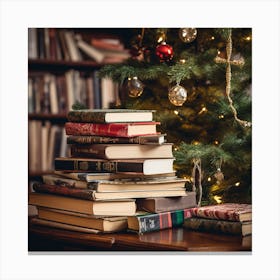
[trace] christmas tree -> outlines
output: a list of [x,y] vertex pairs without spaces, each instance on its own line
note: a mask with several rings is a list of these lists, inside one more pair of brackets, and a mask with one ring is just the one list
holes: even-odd
[[248,28],[142,28],[135,29],[130,28],[121,31],[126,34],[124,41],[126,46],[131,52],[132,57],[128,60],[121,64],[107,65],[100,70],[100,77],[108,77],[121,85],[121,104],[115,104],[118,108],[156,109],[155,119],[161,122],[160,131],[167,134],[167,141],[174,143],[175,168],[178,176],[188,178],[187,189],[198,189],[199,202],[203,205],[225,202],[251,202],[251,100],[251,56],[252,30]]

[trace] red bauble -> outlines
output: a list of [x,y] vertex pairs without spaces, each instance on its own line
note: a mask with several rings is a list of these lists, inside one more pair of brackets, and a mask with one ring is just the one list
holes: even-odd
[[159,59],[161,61],[170,61],[173,57],[174,54],[172,46],[169,45],[164,42],[162,43],[156,47],[156,55]]

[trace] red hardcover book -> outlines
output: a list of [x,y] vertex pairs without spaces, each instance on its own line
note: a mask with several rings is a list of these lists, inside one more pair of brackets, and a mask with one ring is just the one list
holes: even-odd
[[225,204],[212,205],[200,207],[192,208],[192,212],[193,216],[201,217],[204,218],[221,220],[240,221],[251,221],[252,219],[252,205],[250,204],[228,203],[223,203]]
[[94,135],[107,136],[128,137],[139,136],[143,135],[154,134],[159,134],[156,130],[156,125],[161,124],[158,122],[148,122],[126,123],[111,123],[107,124],[93,123],[83,123],[65,122],[65,130],[67,135]]

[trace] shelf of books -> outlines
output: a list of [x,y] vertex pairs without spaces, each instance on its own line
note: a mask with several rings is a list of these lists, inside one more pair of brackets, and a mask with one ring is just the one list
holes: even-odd
[[99,68],[107,63],[119,63],[130,57],[129,51],[124,46],[118,34],[101,34],[104,30],[100,29],[97,33],[90,29],[64,28],[28,28],[28,110],[29,132],[29,174],[31,178],[35,174],[41,174],[52,169],[54,156],[67,156],[66,139],[63,126],[67,119],[67,114],[75,103],[90,109],[110,108],[119,104],[119,86],[110,79],[100,78],[98,74]]
[[31,219],[32,225],[70,230],[75,232],[96,233],[129,232],[136,234],[143,234],[170,228],[183,227],[196,231],[213,232],[243,236],[252,236],[252,226],[251,205],[239,204],[228,204],[206,207],[197,207],[196,191],[187,191],[185,187],[186,179],[177,177],[173,167],[173,144],[166,142],[165,134],[158,131],[159,123],[154,121],[152,110],[104,109],[90,109],[88,110],[71,110],[67,115],[67,120],[64,126],[68,155],[47,158],[52,171],[41,176],[41,181],[35,182],[29,195],[29,204],[37,208],[37,216]]

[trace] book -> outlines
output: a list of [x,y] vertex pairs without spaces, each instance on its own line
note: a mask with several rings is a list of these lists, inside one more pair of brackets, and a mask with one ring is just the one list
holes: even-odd
[[135,159],[139,158],[143,159],[156,158],[168,158],[173,157],[172,149],[173,145],[172,143],[165,143],[161,145],[152,145],[130,144],[85,144],[81,145],[77,144],[71,145],[71,155],[74,157],[88,157],[106,159]]
[[80,61],[82,60],[82,56],[80,52],[80,50],[75,40],[75,36],[73,32],[71,31],[64,30],[63,34],[64,34],[66,44],[69,54],[71,62],[72,61]]
[[108,123],[139,122],[146,122],[153,121],[153,114],[156,110],[143,110],[121,109],[86,109],[84,110],[73,110],[69,111],[67,117],[70,122],[81,122],[104,123]]
[[245,236],[252,234],[252,222],[250,221],[247,222],[233,221],[220,220],[203,218],[197,217],[192,217],[185,220],[183,225],[185,228],[197,231],[209,232],[214,233],[220,233]]
[[61,185],[66,186],[72,188],[76,188],[91,189],[100,192],[111,192],[134,191],[144,191],[165,190],[169,190],[181,188],[184,188],[186,180],[185,179],[169,177],[142,178],[137,177],[131,178],[121,178],[124,176],[119,176],[119,179],[111,179],[108,176],[107,179],[96,179],[89,182],[82,180],[70,178],[65,178],[65,177],[53,174],[47,174],[42,176],[43,183],[51,185]]
[[126,173],[127,174],[117,173],[98,173],[76,172],[70,172],[60,171],[54,170],[54,174],[67,178],[77,180],[89,182],[94,182],[97,180],[104,180],[125,179],[133,179],[137,180],[154,179],[154,180],[159,179],[159,180],[163,178],[169,179],[173,179],[177,177],[175,172],[170,173],[156,174],[149,175],[137,174],[137,176],[136,177],[134,173],[130,174]]
[[91,45],[97,48],[111,50],[124,50],[124,46],[120,41],[119,39],[109,38],[91,38],[91,42],[90,40]]
[[88,233],[96,233],[94,234],[100,233],[100,230],[87,228],[86,227],[76,226],[64,223],[56,222],[35,217],[31,219],[31,223],[35,225],[51,227],[56,228],[68,230],[81,232]]
[[180,209],[182,210],[168,211],[169,212],[156,213],[138,212],[133,216],[128,216],[128,230],[136,232],[140,234],[156,231],[164,229],[182,226],[186,217],[189,217],[190,213],[190,209]]
[[183,196],[187,194],[184,188],[165,189],[161,190],[129,191],[99,192],[95,190],[93,185],[91,189],[83,189],[75,188],[63,185],[54,185],[39,183],[34,183],[33,188],[36,192],[41,193],[46,193],[55,195],[59,195],[87,200],[97,201],[114,200],[134,199],[138,198],[155,197],[164,197]]
[[56,222],[87,228],[94,229],[98,230],[102,232],[116,232],[121,231],[127,229],[127,216],[117,217],[110,217],[112,216],[104,217],[98,217],[91,215],[62,210],[55,209],[43,207],[38,207],[38,218],[50,221]]
[[125,123],[110,123],[106,124],[94,123],[87,123],[69,122],[65,122],[65,130],[67,135],[92,135],[107,136],[128,137],[145,135],[150,134],[157,134],[156,125],[161,124],[158,122],[147,122]]
[[192,208],[197,206],[196,197],[196,193],[194,192],[186,192],[186,196],[178,197],[159,197],[157,198],[153,197],[142,199],[137,199],[136,203],[137,207],[137,210],[140,210],[149,212],[154,213],[158,213],[172,211],[182,209]]
[[128,173],[148,175],[157,174],[170,173],[174,172],[173,168],[173,164],[174,158],[154,159],[129,159],[109,160],[99,159],[85,158],[63,157],[55,158],[54,164],[55,166],[55,170],[60,171],[81,172],[110,173]]
[[105,216],[130,216],[136,214],[136,204],[134,199],[126,200],[97,201],[88,200],[84,199],[80,199],[67,196],[58,195],[42,193],[33,192],[29,194],[29,200],[28,202],[30,205],[47,207],[56,209],[76,212],[86,214]]
[[167,134],[155,134],[157,135],[151,134],[153,135],[149,135],[130,137],[116,137],[100,136],[96,135],[90,136],[77,136],[73,135],[67,136],[67,144],[131,144],[152,145],[160,145],[164,143],[165,141],[165,135]]
[[213,205],[193,208],[192,210],[193,216],[195,216],[205,218],[222,220],[239,221],[243,222],[244,221],[251,221],[252,219],[252,206],[253,205],[249,204],[229,203],[225,203],[223,204]]

